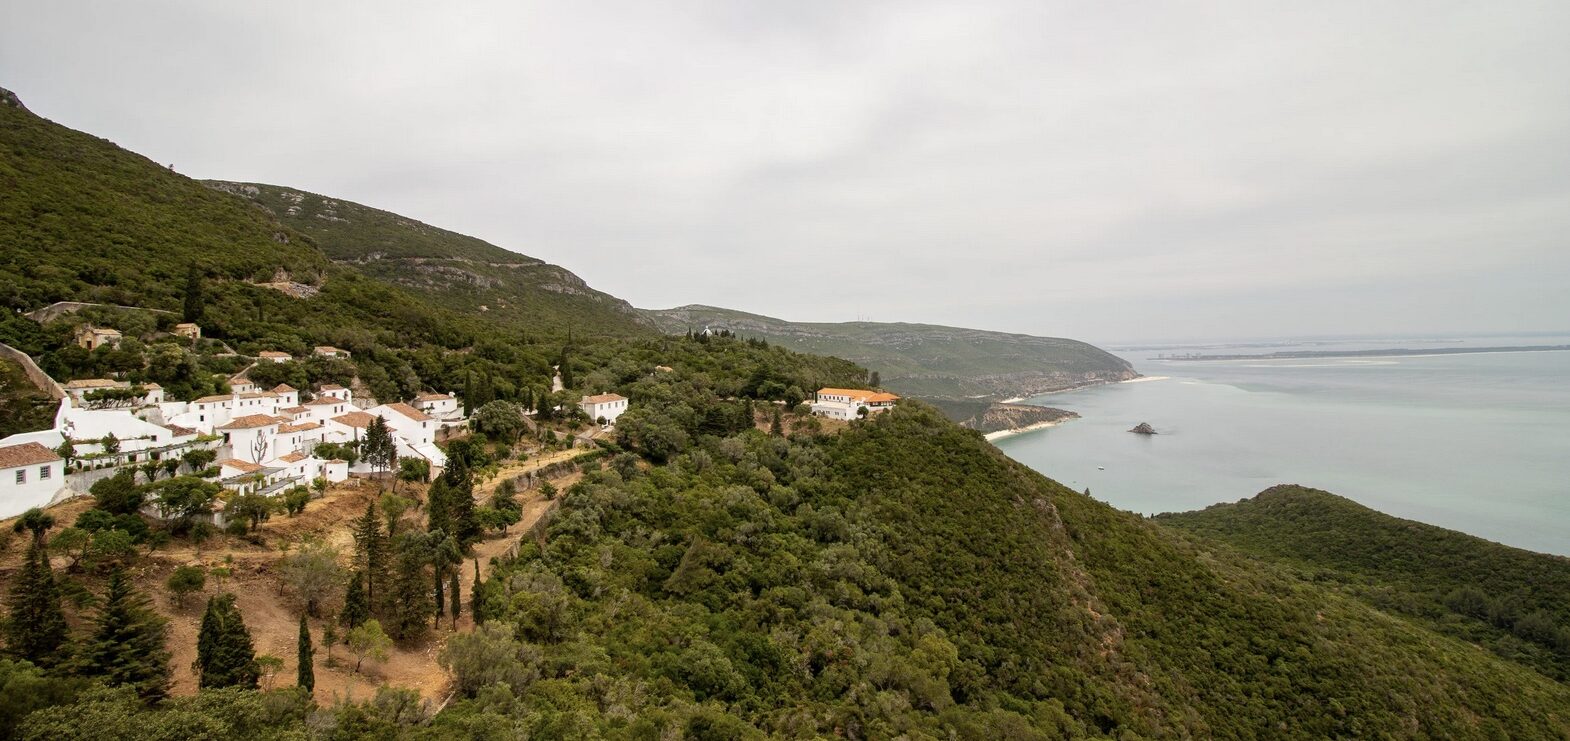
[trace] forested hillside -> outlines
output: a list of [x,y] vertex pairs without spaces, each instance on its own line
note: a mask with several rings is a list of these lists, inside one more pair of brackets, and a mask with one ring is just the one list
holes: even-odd
[[667,333],[725,329],[750,337],[759,337],[798,351],[847,358],[879,373],[882,385],[905,394],[932,397],[1019,397],[1091,384],[1125,380],[1138,376],[1129,363],[1099,348],[1074,340],[921,324],[869,322],[815,323],[794,322],[727,309],[693,305],[647,312]]
[[588,287],[579,277],[561,267],[466,236],[368,206],[276,185],[208,181],[209,187],[253,201],[283,223],[310,235],[331,260],[354,265],[362,274],[419,291],[421,296],[439,305],[487,316],[498,321],[524,322],[552,329],[572,328],[579,333],[639,334],[649,332],[653,325],[626,302]]
[[1237,503],[1216,505],[1200,511],[1159,515],[1157,521],[1277,563],[1305,578],[1340,589],[1382,609],[1409,616],[1438,631],[1479,645],[1561,681],[1570,681],[1570,559],[1513,548],[1459,532],[1386,515],[1329,492],[1294,486],[1279,486]]

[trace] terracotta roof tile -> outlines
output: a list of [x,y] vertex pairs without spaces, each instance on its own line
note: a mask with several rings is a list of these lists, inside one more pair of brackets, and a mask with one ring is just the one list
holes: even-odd
[[614,393],[608,393],[582,397],[580,404],[601,404],[616,401],[623,401],[627,398]]
[[229,422],[216,428],[220,430],[241,429],[257,428],[277,424],[281,421],[288,421],[271,415],[259,414],[253,414],[234,418]]
[[385,405],[387,409],[394,411],[403,416],[415,421],[428,421],[432,419],[429,415],[402,402],[397,402]]
[[12,468],[51,462],[61,460],[60,456],[42,444],[34,442],[29,442],[15,445],[0,447],[0,468]]
[[362,411],[352,411],[333,418],[334,421],[349,427],[362,428],[368,427],[375,418],[374,416]]

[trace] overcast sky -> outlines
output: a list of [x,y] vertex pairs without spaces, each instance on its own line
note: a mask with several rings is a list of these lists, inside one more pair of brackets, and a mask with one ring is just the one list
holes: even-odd
[[1109,341],[1309,334],[1565,330],[1570,318],[1570,2],[1172,2],[611,2],[396,3],[48,2],[0,7],[0,81],[40,116],[107,138],[192,176],[280,183],[387,209],[566,266],[597,287],[646,308],[703,302],[799,320],[923,321]]

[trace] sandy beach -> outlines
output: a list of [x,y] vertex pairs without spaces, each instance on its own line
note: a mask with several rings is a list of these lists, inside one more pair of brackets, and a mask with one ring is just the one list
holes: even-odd
[[984,435],[985,439],[991,441],[1035,430],[1056,426],[1064,422],[1078,417],[1071,417],[1061,420],[1039,422],[1025,427],[999,431],[988,433]]

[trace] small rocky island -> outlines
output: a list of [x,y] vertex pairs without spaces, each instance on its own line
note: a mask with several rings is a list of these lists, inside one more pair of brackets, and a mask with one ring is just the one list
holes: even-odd
[[1143,422],[1128,431],[1136,434],[1147,435],[1154,435],[1159,433],[1148,423]]

